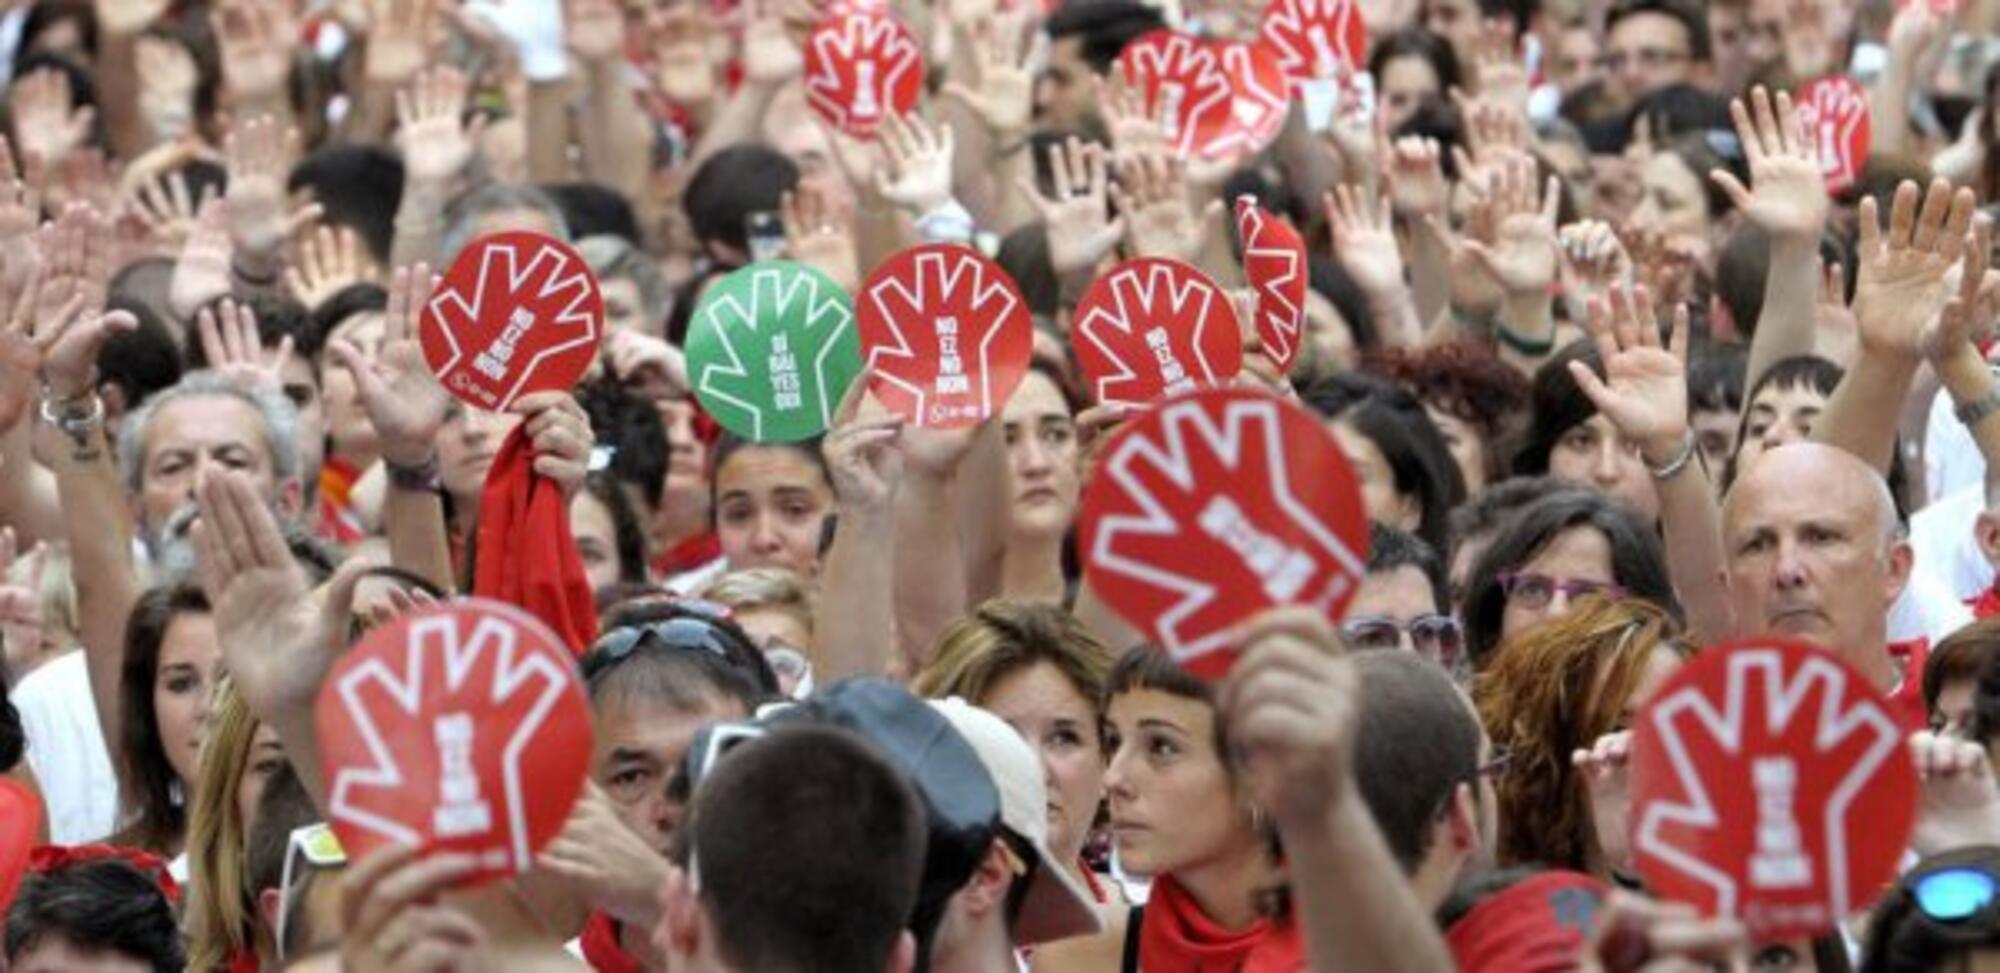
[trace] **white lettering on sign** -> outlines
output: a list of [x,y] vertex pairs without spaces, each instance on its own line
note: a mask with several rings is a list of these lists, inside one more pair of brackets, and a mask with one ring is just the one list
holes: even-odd
[[939,395],[966,394],[970,392],[969,377],[965,374],[963,362],[959,348],[959,323],[955,317],[945,316],[937,319],[935,325],[939,348],[939,373],[935,382],[935,390]]
[[1282,603],[1293,601],[1311,578],[1314,567],[1311,557],[1257,528],[1233,499],[1219,495],[1210,499],[1199,516],[1199,523],[1204,532],[1236,554],[1259,579],[1266,594],[1272,601]]
[[434,737],[438,749],[440,770],[439,803],[434,812],[434,829],[442,838],[485,833],[491,827],[491,808],[481,797],[478,777],[472,765],[474,723],[469,713],[443,713],[433,722]]
[[1332,47],[1323,31],[1315,30],[1308,33],[1308,38],[1315,51],[1315,67],[1314,76],[1320,78],[1334,78],[1339,72],[1342,62]]
[[1750,881],[1753,887],[1771,889],[1801,888],[1812,884],[1811,863],[1803,852],[1803,838],[1794,810],[1794,798],[1797,787],[1797,766],[1791,758],[1779,756],[1755,759],[1752,766],[1753,785],[1757,802],[1756,850],[1751,859]]
[[484,351],[474,358],[474,368],[494,381],[503,379],[521,338],[534,323],[533,315],[524,308],[516,308],[511,314],[507,324],[498,338]]
[[768,364],[774,396],[774,408],[786,411],[798,409],[802,404],[802,390],[796,357],[789,348],[788,336],[780,334],[773,338]]
[[1177,141],[1180,136],[1180,110],[1185,97],[1184,87],[1180,83],[1168,81],[1161,84],[1158,92],[1160,105],[1158,113],[1165,127],[1165,135],[1169,142]]
[[1146,343],[1153,352],[1160,368],[1166,394],[1176,394],[1193,389],[1195,384],[1171,349],[1168,336],[1163,328],[1151,328],[1146,335]]
[[863,59],[855,62],[856,84],[856,91],[853,109],[853,116],[860,119],[873,118],[880,114],[880,108],[876,94],[876,83],[877,65],[873,60]]

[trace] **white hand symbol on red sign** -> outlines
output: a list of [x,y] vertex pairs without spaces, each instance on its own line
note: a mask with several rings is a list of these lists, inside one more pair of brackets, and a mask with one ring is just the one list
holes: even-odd
[[445,606],[408,616],[376,634],[390,641],[366,643],[333,671],[318,706],[322,750],[326,753],[330,818],[356,855],[382,843],[448,846],[477,855],[489,876],[527,870],[540,846],[559,831],[581,787],[589,752],[589,719],[572,671],[551,642],[523,623],[511,606],[474,602]]
[[1714,914],[1741,917],[1759,939],[1820,934],[1864,906],[1892,874],[1913,820],[1915,779],[1898,720],[1860,677],[1827,654],[1809,648],[1755,644],[1704,650],[1725,658],[1697,660],[1646,707],[1635,743],[1635,780],[1641,792],[1635,803],[1633,847],[1643,873],[1662,896],[1693,902]]
[[1015,285],[999,266],[965,247],[937,243],[897,254],[877,270],[864,288],[857,314],[864,347],[875,371],[877,396],[894,412],[922,426],[953,427],[974,424],[1000,411],[1026,367],[1034,338],[1031,317]]
[[1851,186],[1858,178],[1868,152],[1871,122],[1866,93],[1852,80],[1842,75],[1817,80],[1798,93],[1797,108],[1808,138],[1813,140],[1829,190],[1836,192]]
[[1201,39],[1163,29],[1150,32],[1126,47],[1119,60],[1128,82],[1142,86],[1146,114],[1164,123],[1166,141],[1183,159],[1197,154],[1220,155],[1218,144],[1228,136],[1232,123],[1234,93],[1216,47]]
[[1273,50],[1280,68],[1288,78],[1296,80],[1337,78],[1362,68],[1367,49],[1365,22],[1353,0],[1274,0],[1265,11],[1259,35]]
[[502,410],[523,393],[569,387],[587,369],[600,334],[601,301],[594,277],[580,257],[563,245],[531,234],[515,233],[480,239],[468,247],[466,258],[452,268],[425,309],[420,337],[427,362],[442,384],[460,398],[487,409]]
[[871,137],[886,116],[907,114],[916,104],[924,67],[915,38],[900,22],[885,14],[854,11],[834,17],[817,26],[806,40],[806,89],[810,106],[833,125],[855,137]]
[[1101,461],[1088,497],[1083,543],[1094,589],[1148,630],[1168,653],[1185,663],[1231,647],[1232,627],[1257,610],[1280,604],[1305,604],[1337,617],[1364,569],[1365,525],[1353,479],[1324,433],[1294,407],[1258,392],[1216,390],[1166,403],[1112,441]]
[[1211,157],[1222,157],[1234,153],[1251,153],[1260,151],[1272,142],[1282,128],[1290,106],[1290,82],[1270,49],[1263,44],[1216,43],[1231,86],[1230,125],[1224,135],[1206,147],[1204,152]]
[[1288,372],[1298,352],[1304,324],[1304,304],[1307,286],[1305,271],[1307,256],[1302,239],[1287,221],[1274,217],[1260,208],[1247,196],[1237,203],[1238,228],[1243,247],[1245,276],[1257,294],[1255,323],[1264,350],[1281,372]]
[[1230,300],[1207,277],[1188,265],[1156,257],[1129,260],[1093,283],[1076,309],[1073,328],[1079,363],[1101,403],[1135,405],[1233,378],[1241,368],[1242,333]]

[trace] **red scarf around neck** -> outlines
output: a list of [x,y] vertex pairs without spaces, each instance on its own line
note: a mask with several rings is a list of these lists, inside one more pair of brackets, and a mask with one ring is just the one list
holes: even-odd
[[508,435],[491,465],[483,490],[478,517],[473,594],[511,603],[540,618],[579,656],[595,641],[598,629],[592,593],[568,523],[568,503],[557,483],[533,472],[533,449],[523,421]]
[[1154,879],[1143,914],[1140,944],[1139,968],[1146,973],[1295,973],[1306,968],[1303,943],[1296,925],[1287,920],[1262,918],[1241,931],[1226,930],[1203,913],[1199,904],[1170,874]]

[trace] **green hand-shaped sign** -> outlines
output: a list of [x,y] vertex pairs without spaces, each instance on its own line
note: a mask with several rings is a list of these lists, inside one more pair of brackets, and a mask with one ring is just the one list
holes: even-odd
[[788,261],[761,261],[733,272],[711,287],[694,312],[685,348],[691,382],[703,407],[726,429],[755,442],[790,442],[806,439],[824,432],[848,386],[861,370],[861,359],[851,297],[820,271]]

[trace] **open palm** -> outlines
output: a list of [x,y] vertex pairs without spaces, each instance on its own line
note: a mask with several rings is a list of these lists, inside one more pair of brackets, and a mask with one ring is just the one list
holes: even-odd
[[1830,205],[1814,143],[1809,138],[1788,93],[1779,92],[1775,102],[1761,85],[1752,92],[1750,105],[1739,99],[1731,103],[1735,127],[1749,165],[1753,188],[1747,190],[1730,172],[1718,169],[1710,175],[1748,219],[1771,234],[1779,237],[1818,236]]
[[348,341],[336,340],[330,350],[353,375],[364,406],[381,439],[384,457],[398,466],[419,467],[430,457],[438,433],[449,411],[450,395],[431,373],[415,335],[414,320],[429,297],[433,282],[427,264],[398,270],[391,284],[384,339],[377,357],[370,360]]
[[1970,188],[1954,193],[1950,183],[1940,179],[1930,186],[1919,213],[1917,185],[1906,181],[1897,188],[1887,233],[1880,228],[1874,199],[1864,199],[1861,206],[1856,295],[1854,306],[1860,340],[1868,348],[1912,357],[1920,353],[1924,331],[1941,311],[1950,293],[1948,274],[1964,250],[1976,202]]
[[1644,288],[1615,288],[1608,299],[1593,300],[1586,326],[1602,361],[1605,375],[1601,380],[1583,362],[1570,362],[1570,373],[1598,410],[1616,426],[1623,438],[1643,444],[1680,441],[1687,430],[1688,398],[1686,372],[1688,322],[1684,307],[1676,315],[1672,342],[1662,347],[1650,297]]

